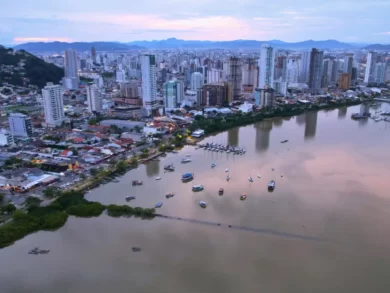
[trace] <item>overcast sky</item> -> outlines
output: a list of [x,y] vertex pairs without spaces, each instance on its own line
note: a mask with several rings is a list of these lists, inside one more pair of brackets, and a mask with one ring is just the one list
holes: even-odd
[[112,41],[129,42],[135,40],[159,40],[173,37],[189,40],[232,40],[237,39],[299,41],[311,39],[316,40],[335,39],[340,41],[351,42],[390,43],[390,0],[329,0],[325,1],[311,0],[195,0],[106,0],[0,0],[0,44],[15,44],[30,41]]

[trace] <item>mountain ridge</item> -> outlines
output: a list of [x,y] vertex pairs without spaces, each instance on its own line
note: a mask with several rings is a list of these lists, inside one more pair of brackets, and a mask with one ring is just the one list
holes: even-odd
[[16,51],[22,49],[27,51],[36,52],[43,51],[60,52],[64,51],[68,49],[72,49],[78,51],[89,51],[93,46],[98,51],[117,51],[136,50],[145,49],[139,46],[124,44],[126,43],[112,42],[60,42],[56,41],[54,42],[30,42],[22,44],[17,45],[13,47]]

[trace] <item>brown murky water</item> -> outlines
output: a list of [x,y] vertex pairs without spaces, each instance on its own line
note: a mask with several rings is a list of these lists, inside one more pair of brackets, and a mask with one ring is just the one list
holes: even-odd
[[[157,162],[152,162],[126,174],[118,183],[110,183],[88,194],[88,199],[107,203],[126,204],[125,195],[137,196],[132,206],[151,207],[161,200],[164,204],[160,214],[180,217],[184,220],[155,219],[150,221],[137,219],[115,219],[105,216],[89,219],[70,218],[64,227],[55,232],[40,232],[29,236],[10,247],[0,250],[0,292],[94,292],[186,292],[191,293],[214,292],[265,292],[269,293],[340,292],[390,292],[390,127],[390,122],[352,121],[349,114],[360,111],[359,106],[326,112],[312,113],[286,119],[277,119],[231,130],[206,139],[205,141],[236,145],[247,148],[247,154],[242,156],[204,151],[186,147],[178,154],[171,154]],[[51,249],[50,255],[28,256],[27,251],[35,246]],[[195,172],[194,182],[182,183],[180,179],[183,172]],[[164,174],[163,165],[174,162],[177,171]],[[191,187],[193,183],[205,185],[205,191],[193,193]],[[276,180],[276,190],[272,193],[267,192],[267,181]],[[133,187],[130,182],[135,179],[144,180],[144,186]],[[192,162],[185,165],[179,162],[186,155],[191,155]],[[200,199],[208,203],[206,210],[197,206]],[[175,197],[168,200],[163,196],[168,192],[175,192]],[[132,252],[131,246],[143,247],[140,253]],[[231,180],[227,183],[225,168],[229,168]],[[238,200],[241,193],[249,195],[245,201]],[[222,186],[225,190],[224,196],[218,196],[218,190]],[[184,219],[201,220],[205,223],[185,221]],[[209,167],[214,160],[218,165],[214,168]],[[254,178],[253,184],[248,181],[249,174]],[[382,109],[390,109],[390,105],[382,105]],[[155,176],[161,176],[163,180],[155,181]],[[288,139],[289,143],[281,144],[283,139]]]

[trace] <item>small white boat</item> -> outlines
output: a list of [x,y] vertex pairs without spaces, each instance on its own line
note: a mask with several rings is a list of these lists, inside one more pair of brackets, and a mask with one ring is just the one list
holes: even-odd
[[191,162],[191,159],[189,158],[183,158],[181,161],[181,163],[186,163]]
[[202,208],[205,208],[207,205],[207,203],[203,201],[200,201],[199,204]]
[[253,182],[253,180],[251,176],[249,176],[248,179],[248,181]]
[[258,174],[257,177],[260,178],[261,178],[261,174]]
[[211,165],[211,169],[212,168],[216,167],[216,163],[214,161]]
[[194,192],[199,191],[200,191],[204,190],[204,186],[202,185],[193,185],[192,187],[192,191],[196,191]]
[[230,175],[228,174],[226,178],[227,181],[231,180],[230,179]]
[[189,154],[187,155],[185,156],[187,157],[191,157],[191,155]]
[[155,180],[161,180],[161,177],[156,177]]
[[225,172],[228,172],[230,170],[227,168],[226,167]]

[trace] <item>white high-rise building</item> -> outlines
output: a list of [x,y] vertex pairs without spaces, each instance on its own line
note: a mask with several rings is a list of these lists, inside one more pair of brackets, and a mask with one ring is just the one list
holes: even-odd
[[98,113],[102,111],[102,99],[97,85],[95,84],[90,84],[86,87],[87,93],[87,95],[88,111],[92,113],[95,112],[97,112]]
[[259,88],[263,90],[266,86],[271,87],[273,86],[274,70],[275,56],[275,52],[274,48],[266,44],[263,44],[261,50],[259,68],[260,68],[259,73]]
[[307,83],[309,79],[309,75],[310,59],[310,51],[303,51],[301,57],[300,69],[300,73],[299,82],[303,83]]
[[198,72],[195,72],[191,74],[191,90],[197,90],[202,88],[203,84],[203,76],[202,74]]
[[297,61],[298,60],[293,59],[289,58],[291,59],[288,59],[287,66],[286,81],[289,83],[298,83],[299,79],[299,65]]
[[125,70],[122,69],[118,69],[116,72],[116,82],[123,83],[126,81],[126,75]]
[[55,85],[50,82],[42,89],[43,102],[45,117],[45,121],[48,127],[54,127],[59,125],[63,122],[65,118],[64,111],[62,93],[62,87],[59,85]]
[[69,49],[65,51],[65,61],[64,66],[65,74],[64,81],[63,83],[66,89],[73,90],[77,89],[79,81],[78,72],[78,67],[77,52],[73,50]]
[[11,134],[16,137],[28,137],[32,136],[32,126],[30,117],[26,115],[19,113],[11,113],[8,118],[10,130]]
[[367,54],[366,70],[365,73],[364,82],[367,83],[374,82],[375,76],[374,77],[377,58],[377,53],[372,51]]
[[212,69],[208,71],[207,79],[207,83],[211,84],[215,83],[219,83],[224,81],[224,71],[220,69],[212,68]]
[[169,81],[163,84],[164,92],[164,107],[167,109],[177,108],[184,98],[184,83],[181,81],[173,80],[175,81]]
[[192,92],[193,91],[196,91],[197,99],[197,105],[201,105],[202,101],[202,94],[203,80],[204,82],[203,76],[202,74],[198,72],[195,72],[191,74],[191,83],[190,83]]
[[156,63],[154,55],[141,55],[140,58],[141,67],[142,81],[142,92],[143,104],[148,113],[148,115],[152,115],[152,111],[158,108],[157,96],[156,75]]
[[386,67],[386,63],[377,63],[375,67],[374,80],[374,82],[379,83],[383,83],[385,79]]

